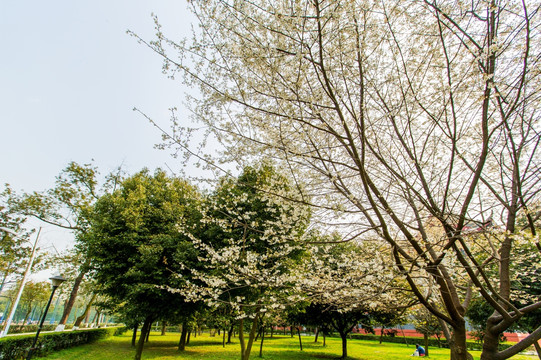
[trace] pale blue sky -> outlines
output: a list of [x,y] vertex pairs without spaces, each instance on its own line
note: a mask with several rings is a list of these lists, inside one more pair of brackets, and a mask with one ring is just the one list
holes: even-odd
[[[184,90],[179,82],[167,79],[161,72],[161,59],[125,32],[129,29],[151,40],[154,30],[151,12],[158,14],[166,33],[173,38],[188,37],[192,15],[187,12],[185,0],[101,0],[83,1],[1,0],[0,5],[0,184],[9,183],[15,190],[40,191],[52,186],[56,175],[71,161],[86,163],[93,159],[102,172],[106,173],[123,163],[126,170],[132,173],[144,167],[155,168],[168,166],[175,170],[181,166],[165,152],[153,149],[153,145],[160,140],[160,134],[140,115],[132,110],[135,106],[167,126],[170,106],[181,107]],[[46,233],[57,233],[53,228]]]

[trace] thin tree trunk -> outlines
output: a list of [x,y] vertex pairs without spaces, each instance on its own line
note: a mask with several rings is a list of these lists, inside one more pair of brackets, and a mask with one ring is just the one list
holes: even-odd
[[534,346],[538,355],[539,359],[541,360],[541,345],[540,347],[539,342],[536,341],[534,344]]
[[222,343],[222,344],[225,349],[225,345],[226,333],[227,332],[226,329],[223,329],[223,334],[222,338],[223,336]]
[[152,322],[149,326],[148,333],[147,331],[145,342],[149,342],[150,333],[152,328]]
[[382,325],[380,332],[380,340],[379,344],[382,344],[383,340],[384,331],[384,327]]
[[84,319],[87,317],[90,311],[92,305],[96,297],[96,294],[93,294],[90,300],[87,304],[85,309],[82,315],[78,317],[77,318],[73,326],[74,329],[79,327],[83,320]]
[[141,358],[145,342],[147,335],[150,331],[150,330],[152,323],[152,318],[148,317],[149,318],[146,318],[144,322],[141,330],[141,334],[139,340],[137,344],[134,360],[141,360]]
[[326,336],[324,332],[323,334],[323,347],[327,346],[326,345]]
[[136,346],[136,342],[138,326],[140,324],[137,324],[139,323],[135,324],[133,331],[132,340],[132,347],[135,347]]
[[99,327],[100,322],[101,312],[99,311],[97,311],[96,315],[95,319],[96,317],[96,327]]
[[407,342],[407,337],[406,337],[401,325],[398,326],[400,327],[404,340],[406,345],[409,347],[408,340]]
[[265,334],[264,327],[263,329],[262,336],[261,340],[260,347],[259,357],[262,357],[263,344],[264,342]]
[[258,322],[259,316],[255,315],[252,321],[252,325],[251,330],[249,334],[248,342],[246,343],[244,338],[243,325],[243,318],[239,322],[239,339],[241,346],[241,360],[249,360],[249,358],[255,337],[257,329]]
[[314,342],[317,343],[319,334],[319,329],[320,328],[316,327],[315,334],[315,338]]
[[65,325],[67,321],[71,311],[75,303],[79,288],[82,281],[88,270],[89,262],[88,260],[80,267],[80,271],[78,275],[75,279],[70,296],[65,304],[63,313],[58,325]]
[[429,356],[429,338],[427,333],[425,333],[424,336],[425,353],[425,356]]
[[163,321],[161,331],[161,336],[165,336],[166,335],[166,331],[167,323],[166,321]]
[[87,327],[88,325],[91,313],[91,311],[89,311],[86,318],[85,318],[84,322],[86,325]]
[[24,326],[25,325],[28,318],[30,314],[34,308],[33,309],[30,305],[23,319],[22,326]]
[[342,341],[342,359],[346,359],[347,357],[347,333],[341,332],[339,333]]
[[180,351],[185,351],[186,342],[187,336],[188,330],[187,332],[187,327],[185,323],[183,323],[182,328],[181,335],[178,347],[179,352]]
[[300,327],[297,327],[298,338],[299,338],[300,351],[303,351],[302,340],[300,332]]
[[228,337],[227,344],[230,344],[231,342],[232,335],[234,330],[234,324],[232,324],[228,332]]
[[192,332],[193,331],[188,331],[186,342],[186,345],[189,345]]

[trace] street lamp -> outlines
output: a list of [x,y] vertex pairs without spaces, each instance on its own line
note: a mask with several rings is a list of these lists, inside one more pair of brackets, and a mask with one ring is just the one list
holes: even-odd
[[66,279],[61,276],[62,275],[58,275],[50,278],[52,285],[52,290],[51,295],[45,308],[43,316],[38,327],[36,335],[33,341],[33,343],[29,350],[26,360],[30,360],[32,356],[33,351],[35,350],[35,346],[37,342],[38,338],[44,322],[53,297],[56,290],[60,285],[60,284],[66,280]]

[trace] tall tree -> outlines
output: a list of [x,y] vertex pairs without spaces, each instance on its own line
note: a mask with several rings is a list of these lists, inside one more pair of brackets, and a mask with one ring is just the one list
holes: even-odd
[[188,238],[179,231],[179,227],[191,226],[197,219],[198,194],[195,188],[185,181],[177,178],[169,177],[164,171],[158,170],[152,175],[147,169],[123,180],[119,189],[109,194],[102,195],[95,204],[91,218],[92,231],[84,238],[89,257],[92,261],[92,275],[99,285],[97,292],[104,295],[107,300],[103,305],[115,310],[129,318],[142,319],[141,335],[136,348],[135,360],[140,360],[146,336],[149,332],[152,321],[173,319],[184,308],[194,306],[186,302],[182,293],[169,291],[164,287],[171,286],[180,287],[185,280],[183,264],[192,265],[197,259],[197,253]]
[[[262,153],[281,160],[280,166],[307,183],[305,200],[329,212],[320,220],[342,227],[343,239],[379,237],[388,243],[396,264],[423,305],[452,329],[451,359],[467,359],[465,313],[472,290],[479,292],[495,312],[488,320],[482,359],[507,359],[541,338],[541,327],[537,327],[526,339],[503,351],[498,350],[499,335],[526,314],[541,307],[539,300],[518,308],[511,303],[510,283],[513,259],[510,255],[516,238],[521,236],[516,225],[518,211],[539,200],[540,142],[540,29],[539,3],[531,2],[434,0],[362,1],[311,1],[267,0],[243,1],[210,0],[190,3],[201,27],[192,42],[177,43],[166,37],[158,23],[157,39],[146,44],[164,58],[164,70],[184,74],[186,83],[199,87],[201,98],[192,100],[193,114],[224,145],[224,158],[243,160]],[[503,237],[494,236],[484,258],[494,261],[499,269],[497,279],[490,278],[472,251],[474,237],[467,236],[476,222],[481,229],[493,213],[492,223],[504,228]],[[189,152],[189,131],[177,131],[166,135],[167,142]],[[443,307],[435,306],[426,296],[430,281],[439,293]],[[438,236],[430,236],[430,226],[436,223],[441,230]]]
[[76,242],[76,253],[72,255],[71,261],[63,263],[70,264],[73,269],[68,272],[75,273],[70,279],[72,283],[72,289],[65,303],[63,313],[58,324],[63,328],[75,303],[80,285],[88,271],[91,260],[85,256],[84,246],[85,242],[84,237],[88,235],[90,224],[90,216],[93,205],[101,195],[114,190],[121,177],[120,171],[107,175],[100,185],[99,173],[96,167],[89,164],[82,165],[72,162],[56,177],[55,187],[43,192],[26,193],[19,195],[12,193],[9,199],[9,203],[12,210],[22,214],[36,218],[44,222],[73,232]]

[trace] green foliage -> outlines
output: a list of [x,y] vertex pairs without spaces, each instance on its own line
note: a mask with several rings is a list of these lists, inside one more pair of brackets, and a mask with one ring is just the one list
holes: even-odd
[[168,177],[165,172],[158,170],[152,175],[148,170],[144,170],[123,180],[118,189],[112,193],[104,195],[97,201],[92,216],[92,231],[85,239],[89,255],[92,259],[92,273],[99,285],[98,292],[106,296],[106,300],[103,305],[120,312],[126,317],[138,322],[148,317],[153,319],[162,318],[170,318],[187,307],[181,294],[168,291],[165,287],[181,284],[184,280],[181,274],[187,274],[183,267],[188,261],[196,261],[197,254],[185,235],[180,232],[178,227],[196,220],[196,208],[198,196],[195,188],[183,180]]
[[[126,329],[119,326],[119,328],[108,328],[74,331],[65,332],[47,333],[41,334],[38,341],[34,355],[41,356],[51,352],[97,341],[115,335],[121,335]],[[34,335],[25,335],[23,336],[13,336],[5,337],[0,339],[0,359],[16,360],[25,358],[34,339]]]
[[26,218],[18,214],[9,207],[9,199],[12,195],[12,190],[7,184],[4,189],[0,194],[0,227],[10,230],[8,231],[0,229],[0,273],[1,279],[0,292],[6,280],[11,276],[21,272],[24,267],[29,254],[31,250],[31,246],[25,240],[32,232],[25,231],[23,227]]

